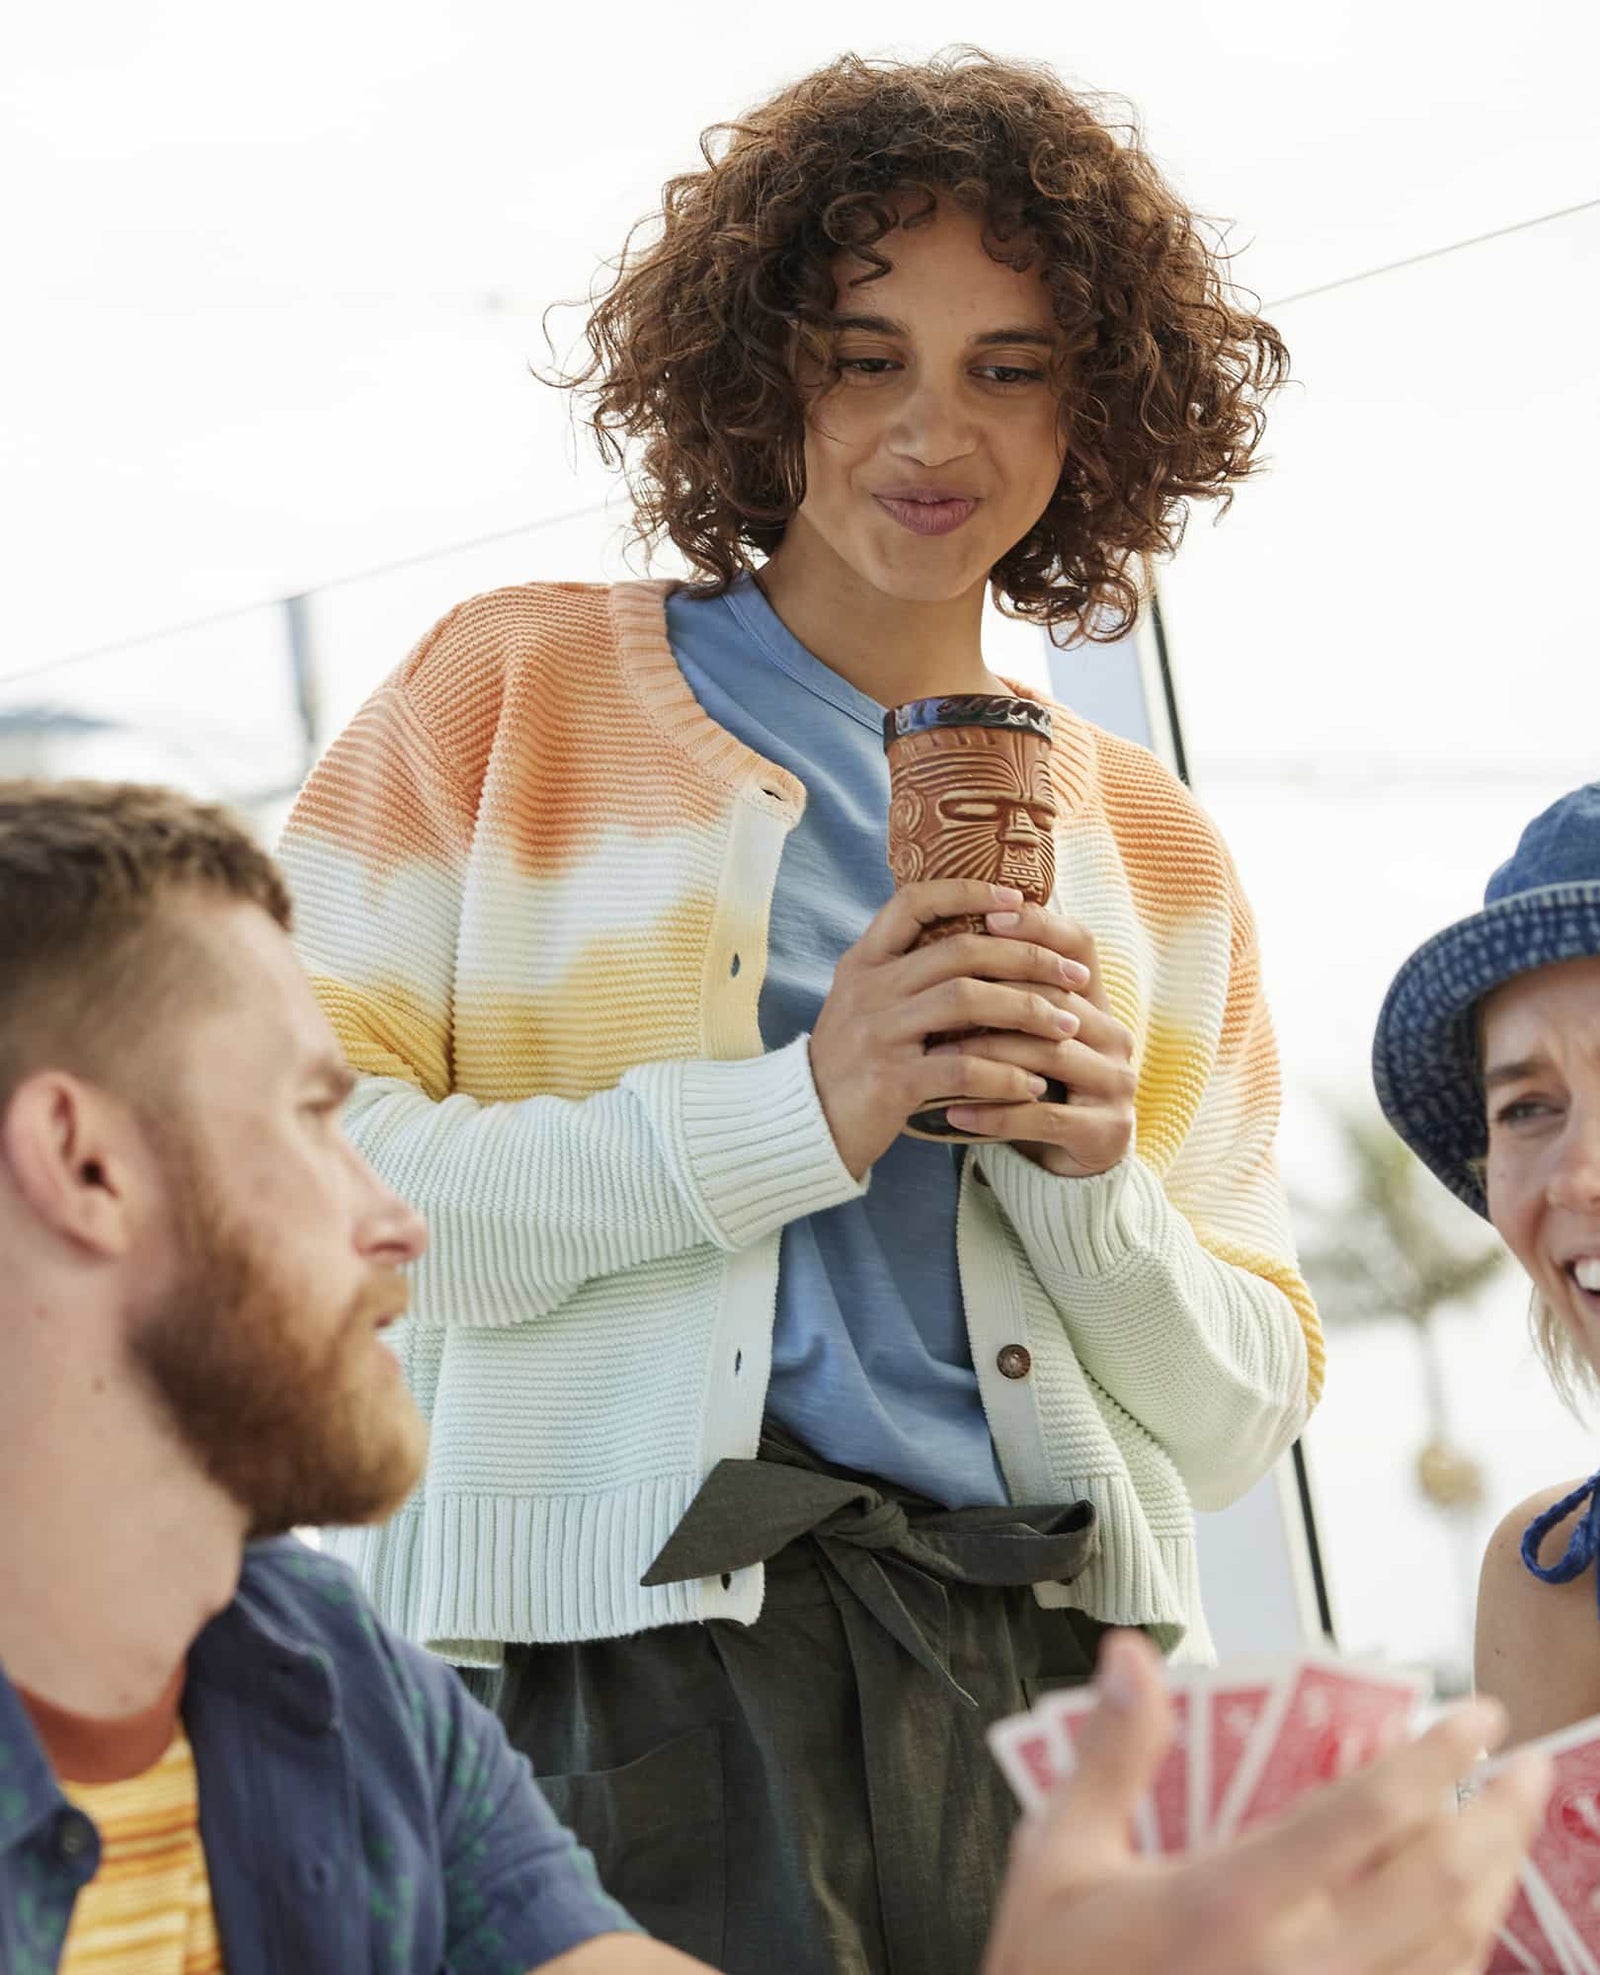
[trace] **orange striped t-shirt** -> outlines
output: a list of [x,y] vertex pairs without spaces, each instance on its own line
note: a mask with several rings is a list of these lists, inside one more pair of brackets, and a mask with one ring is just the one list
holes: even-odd
[[190,1744],[180,1726],[155,1766],[128,1780],[94,1784],[62,1783],[63,1793],[95,1823],[103,1849],[98,1872],[78,1896],[59,1968],[62,1975],[93,1975],[114,1970],[120,1975],[221,1975],[224,1968],[199,1827],[196,1773]]
[[182,1668],[158,1701],[135,1716],[101,1722],[68,1712],[24,1690],[19,1691],[66,1797],[97,1827],[102,1852],[94,1878],[78,1893],[58,1969],[67,1975],[221,1975],[224,1969],[200,1830],[197,1774],[179,1714]]

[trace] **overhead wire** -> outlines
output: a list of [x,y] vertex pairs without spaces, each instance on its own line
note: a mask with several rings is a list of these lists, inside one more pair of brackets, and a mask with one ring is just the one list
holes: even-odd
[[1522,220],[1306,288],[1275,299],[1265,306],[1276,310],[1357,285],[1545,225],[1600,209],[1600,196]]
[[[62,655],[0,675],[0,687],[185,636],[281,607],[294,592],[285,592],[247,604],[233,606],[155,630]],[[516,525],[329,578],[307,587],[305,594],[312,596],[378,579],[567,522],[605,513],[611,503],[602,501],[539,517]]]
[[[1600,196],[1552,210],[1280,296],[1262,305],[1269,310],[1279,310],[1550,224],[1600,210]],[[210,613],[174,625],[58,656],[0,676],[0,688],[223,625],[283,604],[288,593]],[[305,593],[313,595],[395,574],[545,528],[607,512],[610,503],[603,500],[338,576],[308,587]]]

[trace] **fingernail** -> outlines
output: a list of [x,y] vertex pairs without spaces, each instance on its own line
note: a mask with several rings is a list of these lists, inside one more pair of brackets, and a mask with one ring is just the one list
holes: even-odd
[[1079,1028],[1079,1018],[1069,1010],[1052,1009],[1052,1018],[1055,1024],[1066,1034],[1074,1033]]
[[1010,886],[995,885],[991,887],[991,896],[1001,905],[1021,905],[1024,901],[1024,894],[1018,889]]
[[999,931],[1014,928],[1021,923],[1021,914],[1013,911],[993,912],[986,915],[986,921],[991,930]]
[[1036,1075],[1029,1075],[1027,1082],[1027,1087],[1032,1095],[1039,1096],[1043,1094],[1048,1087],[1045,1079]]
[[1061,964],[1063,972],[1068,979],[1081,984],[1089,981],[1091,977],[1090,969],[1084,964],[1072,959],[1063,959]]
[[1096,1678],[1096,1689],[1104,1703],[1116,1712],[1130,1712],[1138,1701],[1137,1687],[1122,1654],[1113,1647],[1102,1652],[1101,1666]]

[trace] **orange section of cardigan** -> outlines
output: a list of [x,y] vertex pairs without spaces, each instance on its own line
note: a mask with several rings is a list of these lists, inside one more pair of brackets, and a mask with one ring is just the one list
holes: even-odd
[[155,1764],[136,1777],[109,1783],[62,1783],[63,1792],[95,1823],[101,1839],[101,1861],[95,1876],[78,1895],[59,1968],[66,1975],[221,1975],[225,1965],[216,1928],[200,1831],[197,1780],[190,1744],[180,1728]]

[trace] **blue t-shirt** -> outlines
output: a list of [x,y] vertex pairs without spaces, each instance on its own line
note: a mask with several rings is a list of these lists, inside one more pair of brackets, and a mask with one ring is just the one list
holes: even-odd
[[[597,1936],[637,1928],[600,1888],[591,1858],[553,1816],[495,1718],[470,1698],[450,1667],[379,1625],[350,1571],[289,1537],[249,1546],[235,1599],[201,1631],[189,1653],[182,1710],[196,1765],[201,1837],[228,1975],[439,1975],[520,1975]],[[21,1702],[0,1668],[0,1968],[8,1975],[48,1975],[56,1968],[75,1899],[99,1866],[99,1838],[90,1820],[64,1797]]]
[[[1007,1501],[971,1358],[955,1248],[962,1149],[901,1137],[876,1161],[865,1196],[789,1224],[782,1238],[768,1413],[823,1458],[910,1488],[948,1507]],[[684,676],[709,717],[806,786],[808,802],[783,851],[770,918],[768,966],[758,1006],[763,1045],[778,1049],[814,1027],[838,962],[893,893],[886,857],[889,784],[882,739],[883,708],[828,668],[794,639],[750,577],[717,599],[671,594],[666,611],[669,640]]]

